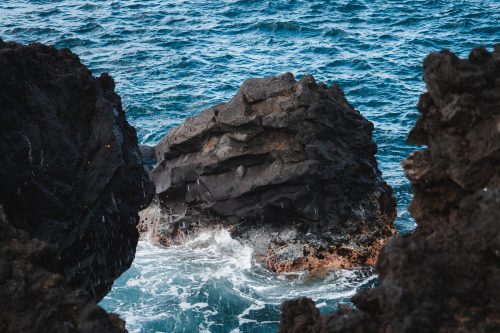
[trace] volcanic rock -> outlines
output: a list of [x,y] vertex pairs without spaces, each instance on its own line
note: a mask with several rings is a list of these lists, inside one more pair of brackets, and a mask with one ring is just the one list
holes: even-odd
[[372,139],[373,124],[367,120],[348,103],[339,87],[335,84],[329,87],[322,83],[317,84],[312,76],[307,75],[297,82],[292,74],[288,73],[281,76],[246,80],[237,93],[228,103],[215,106],[187,119],[184,123],[170,131],[156,146],[157,163],[151,174],[158,197],[152,207],[141,213],[141,232],[151,234],[152,240],[164,245],[178,244],[198,230],[219,225],[231,229],[232,236],[252,243],[256,254],[271,269],[277,272],[308,269],[348,267],[373,263],[386,238],[394,234],[392,222],[395,216],[395,204],[390,187],[383,181],[375,158],[376,146]]
[[0,201],[11,224],[15,227],[26,231],[31,236],[56,247],[57,272],[67,278],[69,286],[86,290],[94,299],[99,300],[109,291],[114,280],[129,267],[134,257],[138,236],[137,227],[139,210],[148,205],[154,193],[153,186],[144,171],[135,131],[126,121],[120,98],[114,91],[114,80],[105,73],[97,78],[67,49],[57,49],[39,44],[26,46],[0,41]]
[[3,211],[3,206],[0,207],[0,332],[9,333],[23,332],[27,333],[78,332],[98,333],[113,332],[126,332],[124,322],[116,315],[107,313],[95,303],[87,292],[81,289],[75,289],[68,286],[64,277],[57,273],[57,248],[42,241],[30,237],[27,232],[16,228],[9,223]]
[[[305,332],[500,332],[500,44],[491,52],[479,47],[474,49],[466,60],[460,59],[448,51],[430,54],[424,61],[424,77],[428,91],[420,97],[418,105],[421,114],[408,138],[408,142],[428,147],[409,156],[402,162],[406,175],[411,181],[414,194],[410,210],[417,223],[417,228],[412,234],[391,240],[382,251],[376,267],[380,277],[380,287],[362,292],[352,299],[359,309],[318,318],[315,325],[309,324]],[[302,301],[284,302],[281,332],[296,332],[302,320],[292,320],[294,315],[315,312]]]

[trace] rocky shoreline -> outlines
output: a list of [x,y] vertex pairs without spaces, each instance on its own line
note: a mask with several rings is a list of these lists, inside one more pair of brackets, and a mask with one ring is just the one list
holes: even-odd
[[229,229],[233,237],[251,245],[257,258],[274,272],[284,272],[310,270],[319,271],[373,264],[386,239],[395,233],[393,223],[396,213],[392,190],[382,179],[375,157],[376,145],[372,139],[373,124],[367,120],[348,103],[341,89],[335,84],[329,87],[308,75],[297,81],[290,72],[276,77],[247,79],[229,102],[203,111],[169,132],[155,147],[156,162],[150,176],[156,187],[157,198],[150,207],[141,213],[141,233],[147,233],[151,241],[166,246],[181,243],[197,231],[219,225]]
[[410,143],[427,146],[404,159],[403,168],[412,185],[414,195],[410,210],[418,225],[414,232],[394,238],[395,203],[391,189],[382,179],[375,157],[376,146],[372,139],[373,125],[350,105],[338,85],[326,86],[307,74],[298,81],[291,74],[245,81],[230,101],[199,113],[168,133],[156,147],[139,146],[135,130],[127,122],[111,76],[103,74],[96,79],[71,51],[37,44],[27,46],[0,41],[0,296],[0,332],[126,332],[124,322],[116,315],[107,313],[96,304],[108,293],[115,279],[131,266],[139,235],[164,246],[177,245],[204,228],[224,227],[232,236],[250,244],[259,260],[275,273],[307,269],[316,275],[330,269],[375,265],[381,281],[376,288],[363,290],[351,299],[357,308],[342,306],[334,314],[320,315],[312,300],[303,298],[283,303],[280,332],[500,332],[500,137],[500,44],[492,53],[478,47],[464,61],[447,51],[432,54],[424,60],[424,77],[428,91],[419,99],[420,116],[408,137]]
[[285,302],[282,306],[281,332],[500,332],[500,85],[500,44],[492,53],[480,48],[474,49],[467,59],[460,59],[448,51],[430,54],[424,61],[424,77],[428,91],[420,97],[418,107],[421,114],[408,137],[408,142],[428,147],[409,156],[402,162],[406,175],[411,181],[414,194],[410,210],[417,223],[417,229],[407,236],[392,238],[381,252],[376,267],[380,281],[379,287],[362,291],[351,299],[357,308],[342,307],[335,313],[322,317],[310,299],[301,299]]

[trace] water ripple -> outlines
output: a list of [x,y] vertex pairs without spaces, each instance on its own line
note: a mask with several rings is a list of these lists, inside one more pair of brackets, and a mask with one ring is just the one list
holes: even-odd
[[[490,48],[499,42],[500,2],[496,0],[473,1],[415,0],[396,1],[368,0],[311,1],[305,0],[256,1],[249,0],[201,1],[129,0],[125,1],[75,0],[8,0],[0,3],[0,38],[26,43],[40,42],[71,48],[94,73],[110,72],[114,77],[130,122],[136,127],[141,142],[154,144],[169,130],[187,117],[213,105],[228,100],[246,78],[292,72],[299,76],[310,72],[319,81],[338,82],[343,88],[349,101],[364,115],[375,124],[375,138],[379,147],[377,157],[385,179],[393,186],[399,209],[396,225],[400,232],[410,231],[415,225],[406,210],[411,196],[411,189],[398,162],[416,148],[405,145],[405,139],[417,116],[416,104],[419,94],[424,90],[421,67],[423,57],[430,52],[447,48],[464,57],[472,47],[481,45]],[[225,333],[229,327],[240,327],[242,331],[265,332],[275,329],[278,318],[277,305],[255,291],[255,298],[244,298],[248,291],[242,291],[224,279],[211,279],[202,289],[190,288],[188,280],[169,280],[179,264],[171,255],[140,246],[134,267],[120,280],[105,304],[107,308],[118,312],[127,318],[133,330],[189,332],[188,327]],[[334,299],[319,300],[325,294],[343,290],[341,277],[337,277],[329,282],[335,289],[322,289],[321,284],[301,289],[297,294],[285,283],[280,291],[287,297],[303,294],[308,295],[327,308],[347,299],[342,295]],[[143,284],[163,277],[159,271],[140,271],[146,267],[141,262],[148,260],[169,266],[164,277],[170,283],[153,285],[155,289],[145,293],[133,283]],[[192,293],[209,294],[200,301],[187,302]],[[177,293],[186,293],[185,309],[178,306],[179,298]],[[147,309],[148,321],[134,320],[143,309]],[[260,278],[258,274],[248,279],[256,284]],[[196,262],[202,268],[209,264],[200,260]],[[197,270],[195,263],[186,270]]]

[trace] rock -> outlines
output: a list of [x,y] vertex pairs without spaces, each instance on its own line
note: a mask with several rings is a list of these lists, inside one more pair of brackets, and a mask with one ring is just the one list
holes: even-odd
[[320,316],[318,309],[315,306],[313,301],[307,298],[300,298],[293,300],[289,301],[285,301],[282,306],[282,310],[281,321],[288,323],[292,323],[293,330],[287,331],[290,333],[299,333],[306,332],[312,330],[316,326]]
[[280,325],[280,333],[305,333],[309,332],[322,333],[328,333],[333,332],[337,333],[366,332],[377,332],[379,323],[376,318],[372,318],[361,312],[344,305],[339,305],[338,311],[328,316],[320,316],[319,311],[315,306],[313,301],[308,298],[298,298],[298,299],[286,301],[282,304],[281,310],[282,310]]
[[134,257],[138,236],[138,211],[149,204],[155,190],[144,171],[135,131],[126,121],[120,98],[114,91],[114,80],[105,73],[98,78],[92,77],[91,73],[68,48],[59,50],[39,44],[27,45],[0,42],[0,201],[10,222],[14,227],[27,231],[29,235],[56,247],[57,271],[68,279],[69,286],[86,290],[94,299],[99,300],[109,291],[115,279],[129,267]]
[[164,245],[180,243],[197,230],[220,224],[230,229],[233,236],[252,243],[256,254],[271,269],[278,272],[324,267],[330,269],[373,263],[385,239],[394,234],[395,203],[391,189],[381,178],[375,157],[376,146],[372,139],[373,124],[361,116],[347,101],[337,85],[317,84],[312,76],[306,75],[299,82],[289,73],[280,76],[245,81],[237,93],[228,103],[215,106],[187,119],[182,125],[171,130],[156,146],[157,163],[151,173],[151,179],[155,182],[158,199],[152,208],[142,214],[141,231],[153,235],[152,240]]
[[0,206],[0,299],[0,331],[5,333],[14,332],[36,333],[51,332],[86,332],[90,333],[125,332],[125,323],[116,315],[107,313],[95,303],[88,293],[80,289],[75,289],[68,286],[63,276],[57,273],[57,248],[42,241],[30,237],[27,232],[16,228],[9,223],[3,211],[4,207]]
[[140,144],[139,147],[141,153],[142,159],[144,166],[145,169],[148,174],[151,172],[154,166],[157,162],[156,159],[156,155],[154,147],[146,145]]
[[[417,229],[409,235],[390,240],[380,254],[377,268],[381,284],[376,288],[352,298],[359,310],[352,310],[351,314],[341,316],[337,313],[318,319],[316,326],[306,332],[500,332],[500,92],[500,44],[492,53],[480,48],[474,49],[467,60],[461,60],[448,51],[430,54],[424,61],[424,76],[428,91],[420,97],[418,107],[421,114],[408,138],[410,143],[426,145],[426,149],[413,153],[402,162],[405,172],[412,184],[414,194],[410,210],[417,223]],[[294,332],[296,323],[288,318],[281,323],[281,332]],[[293,313],[294,303],[286,303],[283,313]]]

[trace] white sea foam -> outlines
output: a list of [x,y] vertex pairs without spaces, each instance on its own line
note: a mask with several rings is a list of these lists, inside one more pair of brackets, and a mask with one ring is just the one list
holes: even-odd
[[[295,297],[306,296],[314,299],[322,310],[331,310],[341,301],[345,301],[356,292],[359,287],[370,283],[376,278],[371,269],[341,270],[331,273],[322,280],[312,278],[305,272],[277,275],[267,270],[255,261],[251,247],[232,238],[227,230],[218,228],[200,233],[182,245],[167,248],[155,246],[146,241],[139,242],[135,261],[129,271],[116,281],[111,293],[100,303],[107,309],[118,313],[126,319],[128,329],[132,332],[142,332],[147,324],[149,332],[159,331],[164,332],[204,332],[221,331],[222,322],[230,332],[245,332],[245,328],[266,325],[277,327],[279,320],[279,307],[282,302]],[[162,323],[153,329],[150,323]]]

